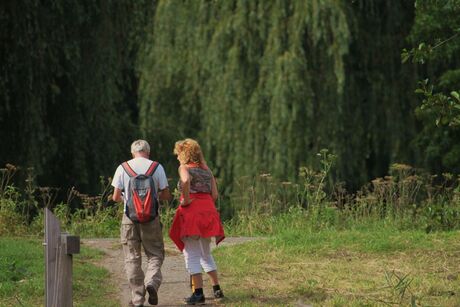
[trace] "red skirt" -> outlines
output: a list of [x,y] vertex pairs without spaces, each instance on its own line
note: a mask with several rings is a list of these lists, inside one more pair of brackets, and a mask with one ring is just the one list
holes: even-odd
[[184,207],[180,206],[177,208],[169,234],[170,237],[181,252],[184,248],[184,244],[181,239],[185,237],[194,236],[198,236],[203,238],[216,237],[216,244],[220,243],[225,237],[223,228],[219,214],[216,209],[214,202],[210,194],[202,193],[191,193],[189,198],[193,201],[189,205]]

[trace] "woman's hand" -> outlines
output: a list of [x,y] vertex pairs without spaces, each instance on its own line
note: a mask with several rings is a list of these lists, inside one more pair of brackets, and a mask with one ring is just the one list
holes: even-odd
[[185,199],[185,198],[180,201],[180,206],[185,207],[190,205],[190,203],[194,200],[192,199]]

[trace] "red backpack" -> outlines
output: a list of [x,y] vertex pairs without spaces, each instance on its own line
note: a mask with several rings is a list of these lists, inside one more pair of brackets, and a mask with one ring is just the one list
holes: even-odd
[[160,163],[153,161],[145,174],[138,174],[131,168],[127,162],[122,163],[122,167],[130,177],[129,184],[126,193],[127,193],[126,214],[130,220],[131,220],[135,223],[146,223],[155,219],[158,215],[159,201],[155,186],[155,183],[152,177]]

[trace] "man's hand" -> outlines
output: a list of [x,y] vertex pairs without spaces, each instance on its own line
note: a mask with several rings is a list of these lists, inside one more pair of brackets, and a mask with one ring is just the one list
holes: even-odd
[[114,191],[112,195],[112,200],[116,202],[122,202],[121,190],[117,188],[114,188]]
[[162,190],[159,193],[159,199],[165,201],[170,201],[172,200],[172,196],[169,190],[169,188],[166,188]]

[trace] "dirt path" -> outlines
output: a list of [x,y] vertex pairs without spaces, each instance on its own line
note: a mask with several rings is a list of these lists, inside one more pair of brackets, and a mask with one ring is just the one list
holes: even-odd
[[[159,297],[159,306],[183,306],[183,298],[190,294],[189,280],[189,276],[185,269],[183,256],[170,241],[166,240],[165,243],[166,256],[162,267],[163,281],[158,293]],[[114,282],[113,284],[118,285],[120,296],[120,306],[126,307],[130,299],[130,291],[124,270],[123,253],[118,239],[82,239],[82,248],[86,246],[99,249],[103,251],[105,255],[99,264],[107,269],[112,275]],[[227,238],[222,242],[221,246],[243,243],[251,240],[254,238],[235,237],[233,238]],[[205,294],[207,298],[212,298],[209,287],[205,287]],[[207,300],[208,305],[213,303],[212,299]],[[146,301],[144,306],[150,306]]]

